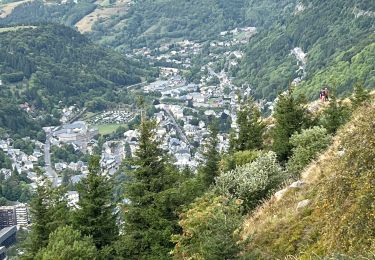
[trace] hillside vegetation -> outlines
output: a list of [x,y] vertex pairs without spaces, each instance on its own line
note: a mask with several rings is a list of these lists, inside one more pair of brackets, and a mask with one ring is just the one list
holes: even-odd
[[[26,101],[40,109],[50,110],[61,101],[66,105],[77,104],[81,106],[90,101],[93,106],[106,106],[106,101],[115,102],[126,102],[127,98],[125,86],[137,83],[149,75],[158,71],[149,71],[143,63],[126,58],[115,52],[95,45],[85,37],[70,28],[58,25],[43,25],[35,28],[4,32],[0,34],[0,76],[5,85],[12,86],[11,90],[20,101]],[[114,91],[119,88],[124,89],[122,95],[114,95]]]
[[323,154],[303,172],[301,182],[280,192],[269,201],[263,205],[244,222],[243,238],[246,242],[245,255],[250,258],[271,259],[277,258],[282,259],[288,256],[294,256],[300,259],[309,259],[319,256],[334,256],[345,255],[355,257],[365,256],[374,257],[370,252],[374,252],[375,248],[374,231],[375,226],[374,207],[375,188],[374,183],[374,169],[375,147],[374,138],[375,105],[371,104],[357,111],[350,122],[340,131],[329,150]]
[[258,35],[251,39],[246,51],[246,56],[243,60],[238,76],[240,78],[239,83],[246,82],[250,83],[254,88],[256,97],[272,99],[276,97],[279,91],[284,90],[294,78],[303,76],[296,59],[291,53],[292,48],[299,47],[307,54],[307,62],[305,69],[307,73],[299,92],[307,94],[309,98],[316,97],[318,90],[325,85],[331,86],[337,84],[339,94],[350,92],[355,81],[362,80],[366,87],[374,87],[375,80],[374,69],[374,42],[375,16],[367,14],[358,15],[358,9],[370,12],[375,11],[375,5],[373,1],[356,1],[352,0],[338,1],[304,0],[294,4],[294,8],[289,8],[286,14],[275,18],[268,28],[261,30]]
[[98,5],[89,0],[78,1],[76,4],[72,1],[67,1],[66,3],[62,4],[56,1],[45,2],[40,0],[32,0],[28,1],[18,1],[11,3],[0,5],[0,9],[2,9],[2,15],[0,15],[0,25],[30,24],[51,22],[63,24],[69,26],[73,26],[84,17],[94,11]]
[[242,0],[224,1],[226,0],[194,0],[190,1],[178,0],[161,0],[153,1],[141,0],[135,2],[126,14],[121,15],[112,20],[100,22],[94,27],[94,38],[99,39],[104,43],[116,47],[122,46],[135,48],[147,46],[154,47],[164,43],[168,43],[177,40],[185,39],[203,41],[217,37],[221,31],[235,28],[235,27],[247,24],[247,20],[245,16],[245,11],[246,1]]

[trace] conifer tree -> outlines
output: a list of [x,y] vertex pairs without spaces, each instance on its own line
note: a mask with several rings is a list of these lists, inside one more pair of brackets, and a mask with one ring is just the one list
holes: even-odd
[[296,132],[298,132],[304,127],[308,126],[309,122],[309,119],[304,106],[305,102],[302,97],[294,97],[293,92],[293,88],[290,88],[286,93],[279,95],[276,105],[273,117],[276,121],[275,126],[272,133],[273,140],[272,149],[277,155],[279,162],[285,162],[289,158],[292,152],[292,146],[289,141],[290,137]]
[[168,163],[160,147],[160,142],[156,139],[155,122],[143,118],[140,127],[139,145],[132,162],[134,170],[129,173],[129,179],[125,185],[125,199],[129,202],[125,205],[124,212],[124,218],[123,235],[121,240],[118,244],[117,250],[119,255],[126,259],[167,259],[170,251],[173,247],[171,240],[171,235],[179,231],[177,221],[179,220],[175,209],[180,205],[178,200],[179,194],[175,188],[178,181],[178,176],[174,168]]
[[209,136],[206,144],[204,148],[203,157],[203,161],[199,170],[199,177],[201,178],[203,185],[207,188],[213,183],[215,178],[219,173],[219,164],[221,157],[217,147],[218,145],[218,131],[217,124],[214,123],[209,126]]
[[26,240],[22,246],[24,247],[26,252],[23,256],[24,259],[29,259],[34,258],[38,251],[42,248],[47,245],[50,233],[54,232],[58,227],[69,224],[70,219],[66,200],[64,197],[65,192],[64,188],[52,188],[50,182],[46,179],[38,185],[30,204],[31,217],[32,221],[30,236]]
[[370,99],[370,95],[368,90],[363,87],[363,84],[359,83],[357,83],[354,87],[354,94],[351,100],[353,107],[356,108],[362,105],[362,104]]
[[92,156],[89,161],[89,173],[86,179],[82,180],[78,185],[77,188],[79,195],[78,209],[73,213],[73,226],[85,236],[91,236],[98,250],[111,245],[114,241],[115,242],[118,236],[118,229],[116,225],[116,216],[114,213],[115,207],[111,200],[112,196],[112,186],[109,179],[101,175],[99,162],[100,158],[99,156]]
[[239,129],[238,137],[236,141],[236,150],[241,151],[257,149],[261,149],[263,145],[262,137],[265,127],[265,126],[261,119],[261,115],[259,109],[254,102],[253,98],[249,98],[243,101],[237,115],[237,122]]
[[50,232],[48,225],[52,219],[47,203],[48,193],[46,186],[42,184],[37,186],[36,191],[32,199],[30,204],[30,208],[32,220],[32,224],[31,228],[30,239],[25,243],[26,250],[25,259],[32,259],[38,252],[41,248],[45,247],[48,243],[48,239]]
[[335,134],[339,127],[345,123],[346,123],[350,116],[350,112],[348,107],[339,100],[337,98],[334,90],[332,90],[329,105],[324,111],[322,117],[322,125],[327,129],[328,133],[333,134]]

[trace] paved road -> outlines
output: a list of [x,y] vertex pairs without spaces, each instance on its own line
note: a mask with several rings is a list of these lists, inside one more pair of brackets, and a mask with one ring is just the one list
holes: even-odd
[[51,161],[50,146],[51,148],[50,138],[52,137],[52,133],[47,133],[46,137],[46,141],[44,150],[45,168],[46,172],[48,176],[52,176],[52,185],[53,187],[57,187],[58,185],[58,176],[55,170],[52,168]]
[[164,108],[164,110],[168,116],[171,120],[176,129],[180,136],[187,145],[188,143],[189,150],[191,146],[190,142],[185,134],[181,129],[177,123],[174,117],[171,112],[168,108]]

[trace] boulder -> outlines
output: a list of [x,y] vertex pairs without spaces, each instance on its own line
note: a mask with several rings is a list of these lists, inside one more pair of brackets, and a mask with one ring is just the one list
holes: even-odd
[[297,204],[297,209],[300,209],[305,207],[309,205],[310,204],[310,200],[308,199],[301,201]]
[[279,201],[284,195],[288,190],[288,188],[284,188],[286,189],[283,189],[275,193],[274,196],[276,199],[276,201]]
[[297,181],[292,183],[289,187],[292,188],[300,188],[305,185],[305,182],[300,180]]

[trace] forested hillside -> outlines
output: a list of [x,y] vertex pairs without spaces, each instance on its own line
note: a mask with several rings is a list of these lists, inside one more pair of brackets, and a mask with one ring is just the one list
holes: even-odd
[[[66,105],[77,104],[81,107],[91,101],[91,106],[106,107],[106,101],[119,103],[121,98],[126,103],[127,96],[125,86],[141,82],[143,76],[145,78],[158,71],[149,71],[145,64],[124,57],[118,53],[95,45],[85,37],[70,28],[58,25],[44,25],[35,27],[15,30],[9,30],[0,34],[0,75],[3,82],[12,87],[12,91],[22,102],[27,101],[38,109],[50,110],[61,101]],[[124,89],[121,95],[115,95],[114,92],[116,88]]]
[[299,87],[299,93],[306,93],[310,98],[316,97],[318,89],[327,84],[332,88],[335,83],[340,94],[348,92],[356,81],[362,81],[366,87],[374,87],[375,78],[374,71],[374,51],[375,5],[373,1],[356,1],[352,0],[338,1],[306,0],[298,3],[290,12],[278,17],[271,23],[270,27],[260,30],[259,34],[250,40],[238,76],[240,83],[246,82],[252,85],[258,98],[266,98],[271,99],[275,98],[278,92],[286,88],[292,80],[302,75],[295,57],[291,54],[291,50],[296,47],[300,47],[307,54],[306,75],[304,81]]
[[183,39],[202,41],[210,39],[215,39],[221,31],[236,28],[234,27],[248,24],[245,14],[246,1],[242,0],[235,0],[231,1],[221,0],[194,0],[190,1],[178,0],[161,0],[153,1],[142,0],[134,2],[128,13],[109,22],[98,23],[94,28],[96,32],[94,34],[95,39],[100,39],[104,43],[116,47],[123,46],[136,48],[145,46],[154,47],[163,43],[167,43]]
[[38,0],[34,1],[28,1],[21,3],[14,8],[11,13],[5,16],[0,18],[0,25],[28,24],[52,22],[64,24],[68,26],[73,26],[83,17],[88,14],[92,12],[97,6],[91,0],[85,1],[85,0],[74,3],[73,1],[62,4],[55,3],[52,1],[47,4],[45,2]]

